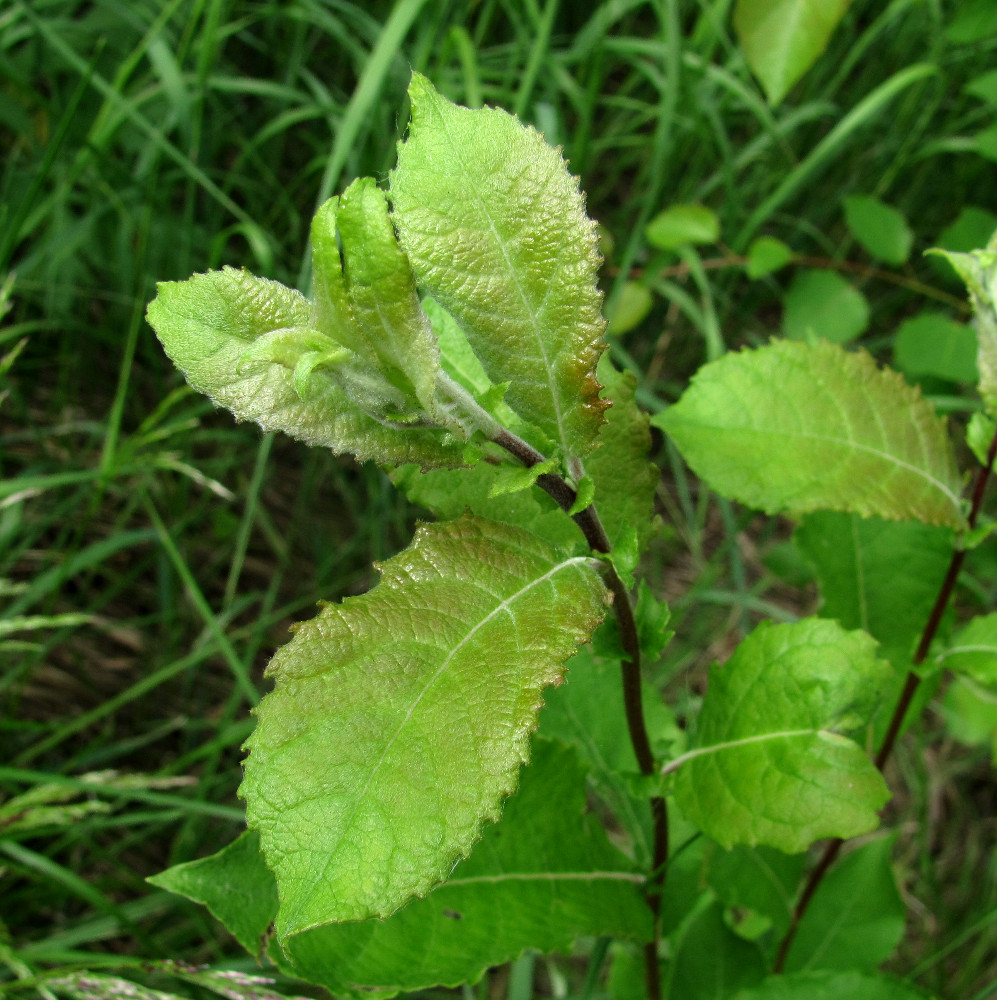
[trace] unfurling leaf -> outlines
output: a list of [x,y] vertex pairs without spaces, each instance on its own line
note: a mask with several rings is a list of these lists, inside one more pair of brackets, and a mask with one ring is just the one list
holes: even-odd
[[690,466],[718,492],[769,513],[784,512],[796,515],[827,509],[962,528],[965,524],[960,499],[961,482],[944,420],[898,373],[879,369],[872,357],[863,352],[851,353],[825,341],[812,345],[778,340],[765,347],[728,355],[702,368],[678,403],[652,420],[669,434]]
[[419,283],[456,318],[493,383],[510,383],[506,399],[512,408],[559,444],[567,455],[584,456],[593,447],[604,407],[594,369],[605,344],[596,275],[599,259],[595,224],[585,215],[583,195],[558,152],[546,145],[541,135],[504,111],[491,108],[472,110],[454,105],[440,95],[424,77],[414,73],[410,89],[413,116],[408,139],[399,146],[398,165],[389,180],[394,222]]
[[[231,268],[194,275],[188,281],[159,283],[157,296],[148,306],[148,318],[168,354],[193,387],[241,418],[255,421],[267,430],[280,430],[310,444],[350,453],[362,461],[373,457],[381,461],[414,462],[426,467],[462,465],[462,443],[443,430],[388,424],[360,406],[338,375],[349,367],[339,354],[337,364],[311,373],[303,399],[299,363],[320,345],[325,349],[331,341],[331,331],[315,328],[320,319],[305,296],[276,282]],[[376,407],[404,403],[399,391],[372,372],[368,379]]]
[[797,853],[824,836],[851,837],[877,827],[877,810],[890,798],[884,780],[861,747],[844,735],[864,725],[876,708],[881,690],[893,674],[889,665],[875,656],[875,642],[863,632],[847,632],[834,622],[811,618],[792,625],[762,625],[743,642],[725,665],[712,670],[692,749],[666,766],[666,771],[677,770],[675,796],[683,814],[722,846],[764,844]]
[[382,582],[370,593],[324,609],[318,618],[299,626],[292,641],[278,652],[268,668],[277,685],[259,706],[242,788],[251,827],[259,830],[265,855],[282,890],[277,929],[282,938],[322,923],[388,915],[414,895],[425,895],[470,850],[484,822],[498,818],[503,797],[514,790],[546,686],[560,680],[566,660],[602,618],[605,590],[590,558],[565,556],[521,529],[470,516],[456,521],[419,527],[412,546],[382,566]]

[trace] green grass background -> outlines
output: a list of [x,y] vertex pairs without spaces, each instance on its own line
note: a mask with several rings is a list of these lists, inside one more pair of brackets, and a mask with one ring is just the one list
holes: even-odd
[[[844,268],[871,301],[872,322],[864,343],[885,358],[897,323],[928,305],[960,318],[960,286],[920,252],[942,239],[964,250],[986,238],[997,213],[996,107],[963,89],[995,66],[997,22],[977,0],[856,0],[824,56],[778,108],[768,107],[735,42],[729,0],[545,0],[350,2],[343,0],[8,0],[0,6],[0,267],[8,308],[0,328],[0,543],[0,787],[7,797],[110,769],[150,776],[132,786],[108,786],[105,809],[56,814],[29,835],[0,836],[0,955],[16,977],[63,962],[136,962],[142,957],[247,964],[205,912],[145,886],[143,876],[217,849],[240,830],[239,757],[269,654],[317,601],[362,591],[374,581],[370,563],[406,545],[415,517],[378,471],[240,426],[183,387],[142,317],[156,284],[229,263],[307,289],[306,230],[314,208],[358,174],[385,178],[406,123],[406,81],[416,68],[459,103],[501,105],[534,124],[567,156],[605,233],[604,286],[612,308],[628,275],[651,275],[656,305],[644,323],[613,346],[618,361],[642,372],[641,399],[653,409],[676,397],[712,342],[736,347],[778,334],[789,271],[756,283],[725,262],[764,232],[828,267]],[[994,860],[996,797],[986,752],[955,751],[930,717],[898,762],[901,872],[910,904],[910,928],[895,969],[947,997],[982,1000],[997,971],[997,865]],[[674,603],[680,636],[660,670],[661,683],[725,653],[763,614],[789,619],[812,606],[812,593],[791,590],[761,555],[780,552],[778,530],[696,488],[664,447],[666,529],[647,575]],[[848,235],[841,199],[851,193],[876,195],[901,209],[915,232],[914,257],[885,277]],[[670,202],[707,203],[721,218],[721,245],[667,260],[644,243],[644,224]],[[972,606],[991,609],[997,592],[995,560],[979,555],[964,589]],[[952,387],[929,386],[961,420],[969,406]],[[531,995],[522,966],[509,980],[509,995]]]

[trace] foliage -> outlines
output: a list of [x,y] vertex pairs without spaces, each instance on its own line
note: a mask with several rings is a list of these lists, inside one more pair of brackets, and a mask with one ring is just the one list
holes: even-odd
[[[657,977],[663,997],[984,996],[993,978],[988,767],[995,743],[992,538],[976,485],[993,439],[992,382],[992,89],[988,3],[524,5],[156,3],[13,2],[1,16],[3,172],[0,249],[7,326],[0,327],[0,638],[5,756],[0,824],[5,888],[2,991],[75,997],[292,994],[303,977],[342,994],[477,982],[492,993],[645,996]],[[142,320],[153,277],[163,282],[148,315],[190,384],[249,423],[240,427],[177,382]],[[272,657],[273,690],[261,699],[263,663],[316,598],[336,598]],[[888,788],[883,834],[868,832],[836,861],[816,839],[872,831]],[[245,739],[250,833],[234,798]],[[405,133],[404,90],[414,65],[413,126]]]

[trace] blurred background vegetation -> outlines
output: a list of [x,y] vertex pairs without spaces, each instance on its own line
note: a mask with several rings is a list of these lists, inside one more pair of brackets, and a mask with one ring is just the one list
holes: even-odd
[[[675,399],[693,370],[718,351],[838,320],[841,287],[814,287],[812,274],[838,274],[865,305],[854,337],[885,361],[898,361],[896,331],[923,314],[961,330],[968,314],[954,274],[921,252],[938,243],[960,250],[984,244],[997,224],[997,8],[988,0],[855,0],[825,54],[781,103],[771,108],[736,42],[729,0],[450,0],[87,0],[9,0],[0,6],[0,463],[0,790],[0,962],[30,986],[32,972],[62,963],[119,964],[167,958],[250,967],[203,910],[145,886],[144,876],[217,849],[240,830],[239,759],[268,656],[315,603],[368,588],[372,563],[405,545],[416,517],[379,471],[238,425],[185,388],[143,320],[155,283],[230,264],[307,289],[306,230],[315,207],[361,173],[385,178],[407,118],[405,87],[415,68],[454,101],[512,109],[563,149],[604,232],[606,308],[616,314],[615,359],[640,373],[642,403],[655,410]],[[997,974],[997,802],[989,759],[994,712],[974,703],[954,730],[938,704],[898,756],[893,820],[911,927],[894,968],[950,998],[982,997]],[[661,442],[665,530],[646,575],[673,603],[679,634],[657,672],[660,685],[727,653],[761,615],[790,620],[814,607],[807,569],[781,530],[700,489]],[[873,196],[896,208],[911,234],[906,255],[877,261],[846,216],[846,196]],[[961,429],[974,406],[961,368],[913,360],[901,364]],[[690,202],[708,207],[717,233],[673,249],[646,228],[666,207]],[[963,598],[977,610],[994,607],[997,560],[983,547],[964,575]],[[787,266],[753,281],[742,256],[762,234],[783,241],[795,257]],[[683,679],[671,688],[679,708],[697,689]]]

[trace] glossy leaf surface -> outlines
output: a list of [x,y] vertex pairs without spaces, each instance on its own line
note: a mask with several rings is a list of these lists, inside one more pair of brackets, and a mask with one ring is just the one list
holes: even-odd
[[192,386],[241,419],[253,420],[266,430],[280,430],[307,443],[353,454],[358,460],[411,461],[427,467],[461,465],[462,446],[441,430],[386,425],[361,408],[332,372],[313,375],[304,399],[294,381],[295,367],[324,335],[314,329],[311,303],[299,293],[280,284],[231,268],[195,275],[186,281],[159,283],[157,296],[148,307],[148,318],[168,354]]
[[925,400],[895,372],[880,369],[866,352],[851,353],[826,342],[811,345],[777,340],[766,347],[730,354],[702,368],[678,403],[651,420],[668,432],[692,469],[720,493],[770,513],[783,512],[797,515],[824,508],[892,519],[912,519],[959,528],[964,524],[960,495],[961,482],[945,423]]
[[596,284],[598,246],[594,223],[585,215],[583,195],[558,152],[546,145],[541,135],[501,109],[470,110],[450,103],[417,73],[411,82],[412,122],[390,182],[393,219],[419,283],[457,319],[493,383],[510,383],[506,401],[526,420],[537,425],[569,455],[584,455],[593,448],[603,410],[595,368],[604,345],[601,297]]
[[862,727],[876,707],[880,691],[892,674],[889,665],[875,657],[875,642],[862,632],[847,632],[834,622],[811,618],[792,625],[762,625],[743,642],[724,666],[713,669],[691,749],[665,768],[676,771],[675,798],[687,817],[722,846],[765,844],[791,853],[804,850],[814,841],[827,836],[851,837],[877,827],[877,811],[890,797],[883,779],[860,746],[842,734]]
[[277,686],[260,704],[242,787],[251,828],[259,830],[266,859],[277,875],[282,902],[276,928],[282,938],[323,923],[386,915],[439,883],[479,837],[482,824],[499,816],[503,797],[514,791],[546,686],[559,680],[566,660],[602,618],[605,590],[590,558],[565,556],[521,529],[471,516],[443,524],[420,526],[412,546],[381,566],[382,580],[370,593],[325,607],[319,617],[298,627],[293,640],[276,654],[268,669]]

